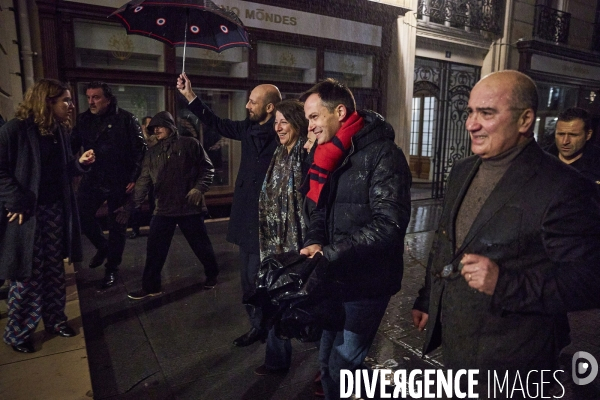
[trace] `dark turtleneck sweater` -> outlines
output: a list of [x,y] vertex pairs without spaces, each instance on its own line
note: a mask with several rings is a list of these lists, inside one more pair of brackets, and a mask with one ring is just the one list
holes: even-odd
[[512,162],[534,138],[529,138],[528,140],[496,156],[487,159],[483,159],[462,201],[456,220],[455,229],[456,247],[460,248],[474,221],[486,200],[510,166]]

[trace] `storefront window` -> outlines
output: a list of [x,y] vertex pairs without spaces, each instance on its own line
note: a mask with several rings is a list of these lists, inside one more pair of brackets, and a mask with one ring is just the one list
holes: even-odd
[[[238,169],[241,151],[240,142],[222,137],[215,131],[200,123],[198,119],[187,107],[188,102],[179,97],[177,118],[181,134],[195,136],[203,145],[215,168],[215,175],[210,194],[229,193],[233,191],[233,182]],[[247,101],[247,91],[241,91],[214,89],[204,89],[194,88],[195,93],[218,117],[234,120],[242,120],[246,118],[245,105]]]
[[263,42],[259,42],[257,47],[258,67],[258,78],[262,81],[280,81],[291,82],[312,83],[316,83],[316,66],[317,54],[316,49],[310,48],[287,46]]
[[[185,72],[189,75],[220,76],[225,77],[245,78],[248,77],[248,49],[239,47],[229,49],[219,53],[209,50],[191,47],[186,47]],[[176,47],[177,67],[179,73],[183,68],[183,47]]]
[[330,78],[334,78],[344,83],[350,87],[371,88],[373,80],[373,57],[371,56],[326,51],[324,55],[324,61],[325,77]]
[[164,46],[162,42],[138,35],[127,35],[125,28],[117,24],[105,23],[91,21],[75,20],[74,25],[76,67],[111,69],[145,71],[156,71],[161,72],[165,71],[164,62]]
[[[165,110],[164,97],[164,86],[156,86],[126,85],[109,83],[113,93],[117,99],[119,107],[124,109],[134,114],[140,121],[145,116],[153,116],[157,113]],[[78,84],[78,112],[82,112],[87,110],[88,106],[86,94],[87,82]]]

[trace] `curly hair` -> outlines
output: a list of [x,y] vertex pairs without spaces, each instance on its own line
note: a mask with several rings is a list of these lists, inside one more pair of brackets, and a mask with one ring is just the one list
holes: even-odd
[[38,127],[41,135],[51,135],[59,123],[64,127],[70,129],[72,124],[70,120],[59,122],[56,120],[51,107],[58,97],[62,96],[70,87],[66,84],[56,80],[50,79],[41,79],[25,93],[24,99],[19,105],[15,114],[15,117],[21,120],[25,120],[32,117],[35,123]]
[[303,103],[295,99],[287,99],[280,102],[275,105],[275,111],[279,111],[285,118],[290,124],[294,130],[298,133],[300,137],[305,138],[307,137],[308,127],[308,121],[304,115],[304,110]]

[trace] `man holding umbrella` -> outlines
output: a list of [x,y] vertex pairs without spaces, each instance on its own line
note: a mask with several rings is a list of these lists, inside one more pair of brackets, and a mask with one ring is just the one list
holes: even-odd
[[[238,245],[240,249],[242,291],[244,296],[254,290],[254,280],[260,265],[258,222],[258,201],[263,181],[278,143],[274,127],[275,106],[281,99],[281,94],[277,87],[267,84],[259,85],[253,89],[246,105],[248,116],[244,121],[235,121],[220,118],[213,113],[211,109],[196,96],[192,89],[190,81],[184,72],[177,79],[177,89],[189,102],[188,108],[208,127],[223,136],[241,142],[242,153],[238,175],[236,181],[227,237],[228,241]],[[248,332],[234,340],[234,345],[241,347],[250,345],[259,340],[265,340],[268,332],[260,327],[261,310],[246,305],[252,327]]]

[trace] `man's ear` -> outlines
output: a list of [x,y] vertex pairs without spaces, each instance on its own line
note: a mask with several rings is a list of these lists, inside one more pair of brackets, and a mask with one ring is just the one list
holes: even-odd
[[268,103],[266,107],[266,109],[267,113],[272,114],[274,111],[274,104],[272,103]]
[[532,108],[528,108],[522,112],[518,119],[519,133],[527,133],[531,131],[534,125],[535,121],[535,115]]
[[591,139],[593,131],[592,129],[589,129],[586,136],[586,141],[589,141]]
[[347,108],[342,104],[340,104],[336,107],[335,112],[336,116],[338,117],[338,121],[344,121],[347,115]]

